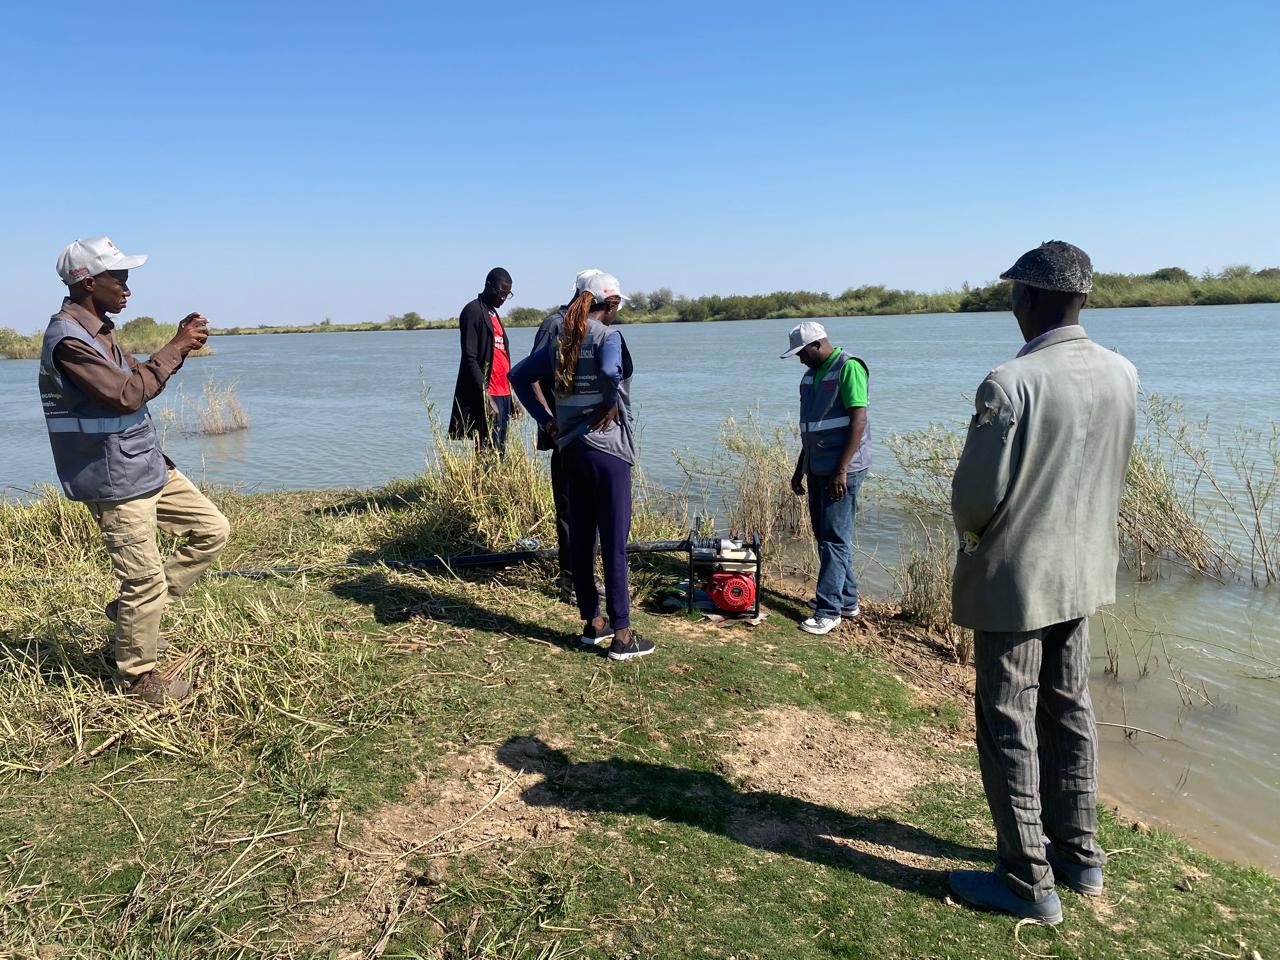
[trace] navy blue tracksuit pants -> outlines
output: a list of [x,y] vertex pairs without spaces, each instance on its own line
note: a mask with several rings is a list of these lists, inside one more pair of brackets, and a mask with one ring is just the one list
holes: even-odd
[[569,518],[573,579],[580,614],[586,622],[600,614],[598,589],[595,581],[594,554],[598,535],[604,574],[607,616],[613,630],[628,627],[630,612],[627,551],[632,512],[631,465],[619,457],[606,453],[578,440],[562,450],[570,503]]

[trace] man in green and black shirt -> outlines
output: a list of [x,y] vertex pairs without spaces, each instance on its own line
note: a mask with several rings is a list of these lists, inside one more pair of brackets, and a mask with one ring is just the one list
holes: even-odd
[[800,428],[802,444],[791,486],[797,496],[805,494],[807,477],[809,513],[817,543],[820,563],[813,616],[800,624],[802,631],[824,635],[839,625],[841,618],[859,615],[857,583],[852,560],[852,544],[857,495],[870,464],[870,431],[867,415],[868,393],[868,369],[864,361],[832,345],[822,324],[806,320],[790,332],[790,347],[783,357],[798,356],[807,369],[800,383]]

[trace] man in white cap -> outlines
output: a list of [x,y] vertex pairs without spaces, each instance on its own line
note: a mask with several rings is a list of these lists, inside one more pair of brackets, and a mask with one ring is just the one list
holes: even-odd
[[[174,338],[146,361],[141,363],[117,344],[111,315],[124,311],[129,297],[128,272],[146,262],[147,256],[124,256],[106,236],[71,243],[58,258],[57,272],[69,290],[59,311],[53,316],[44,335],[39,373],[41,399],[58,477],[68,499],[84,502],[100,527],[105,548],[121,586],[118,598],[107,605],[106,616],[115,622],[116,683],[131,695],[153,704],[188,697],[192,684],[160,675],[156,656],[166,646],[159,637],[160,618],[169,600],[184,593],[225,547],[230,529],[226,518],[164,455],[147,407],[191,352],[207,342],[207,319],[195,312],[183,319]],[[162,561],[157,545],[157,528],[186,540],[172,557]]]
[[798,356],[807,369],[800,383],[800,430],[802,443],[791,486],[797,497],[807,492],[810,517],[818,548],[819,568],[815,599],[810,603],[815,615],[800,623],[801,630],[821,636],[838,627],[842,617],[855,617],[860,614],[852,545],[857,496],[871,461],[869,424],[867,416],[869,371],[866,362],[832,345],[822,324],[806,320],[791,330],[789,348],[781,357]]

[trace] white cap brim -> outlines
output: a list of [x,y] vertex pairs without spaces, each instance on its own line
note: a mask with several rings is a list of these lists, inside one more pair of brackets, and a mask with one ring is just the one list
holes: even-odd
[[105,269],[109,270],[130,270],[141,266],[148,260],[148,255],[135,255],[133,256],[123,256],[117,261]]
[[820,342],[820,340],[813,340],[789,350],[780,356],[780,359],[785,359],[794,356],[806,347],[814,343]]

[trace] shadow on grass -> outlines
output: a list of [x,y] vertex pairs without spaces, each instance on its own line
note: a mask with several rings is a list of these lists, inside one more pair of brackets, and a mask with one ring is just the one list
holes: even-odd
[[373,511],[398,510],[422,501],[424,497],[421,487],[414,486],[389,491],[381,490],[359,495],[333,504],[307,509],[306,514],[312,516],[348,516],[364,514]]
[[521,798],[528,804],[591,813],[637,814],[691,826],[732,839],[754,849],[792,856],[825,866],[849,871],[901,890],[938,897],[946,892],[946,868],[932,866],[935,861],[995,862],[992,851],[959,844],[890,818],[861,816],[772,792],[739,790],[721,776],[708,772],[623,759],[575,763],[564,753],[533,737],[516,737],[499,746],[496,757],[511,770],[541,774],[546,779],[524,791]]
[[804,601],[793,596],[770,589],[766,586],[761,589],[761,603],[772,611],[786,617],[794,619],[796,623],[813,616],[814,611],[807,606]]
[[575,630],[557,629],[518,618],[502,610],[501,596],[496,591],[492,604],[482,605],[466,598],[448,594],[436,594],[412,583],[390,580],[383,572],[374,572],[355,579],[334,583],[330,589],[335,595],[370,607],[377,622],[384,625],[402,623],[417,617],[466,629],[475,629],[550,644],[565,649],[603,655],[604,651],[582,645]]
[[[335,595],[370,607],[377,622],[383,625],[401,623],[419,617],[466,629],[477,629],[514,636],[603,656],[607,650],[586,647],[579,643],[576,629],[555,629],[504,613],[502,594],[506,587],[502,580],[503,567],[459,569],[459,576],[473,583],[494,582],[493,601],[484,604],[451,594],[438,594],[408,580],[391,580],[383,571],[375,571],[355,578],[334,583],[330,588]],[[656,570],[649,566],[656,558],[647,558],[632,570],[633,609],[644,609],[654,613],[672,613],[660,605],[661,594],[649,588],[653,580],[663,581],[680,571],[674,567]],[[558,593],[554,562],[543,560],[535,569],[546,575],[542,593],[550,599]],[[563,612],[576,619],[578,614],[574,606],[562,605]],[[603,589],[600,596],[601,612],[606,607]],[[365,562],[365,558],[353,555],[352,562]]]
[[81,676],[94,685],[107,686],[115,672],[115,640],[109,636],[104,640],[87,635],[78,641],[20,636],[3,632],[0,636],[0,674],[19,669],[19,664],[28,668],[34,667],[49,687],[63,686],[69,675]]

